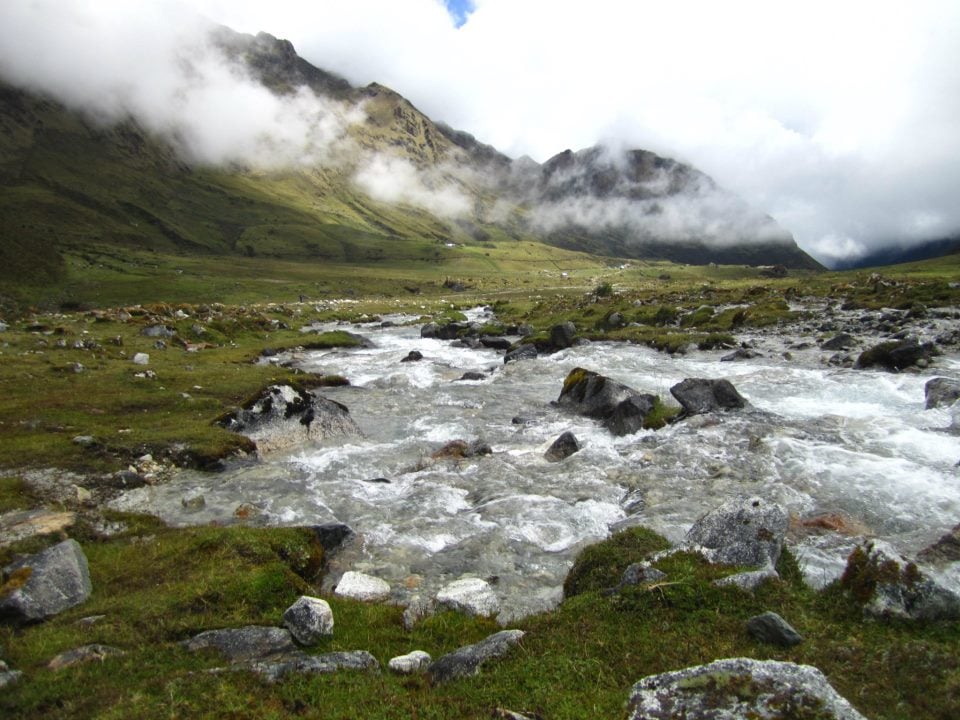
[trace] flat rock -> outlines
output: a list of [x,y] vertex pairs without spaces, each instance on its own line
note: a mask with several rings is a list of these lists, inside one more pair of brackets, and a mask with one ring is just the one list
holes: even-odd
[[295,650],[290,632],[284,628],[261,626],[248,626],[240,628],[209,630],[181,643],[187,650],[194,652],[209,648],[214,648],[231,661],[253,660]]
[[688,415],[701,414],[719,410],[740,409],[746,407],[746,401],[729,381],[724,379],[712,379],[688,378],[670,388],[671,394],[681,405]]
[[110,657],[122,656],[126,653],[118,648],[100,644],[89,644],[60,653],[49,661],[47,668],[53,670],[58,670],[86,662],[101,662]]
[[16,561],[4,568],[3,578],[20,585],[0,601],[0,617],[12,619],[17,622],[31,622],[45,619],[86,601],[92,591],[92,587],[87,560],[80,545],[74,540],[68,539],[38,554]]
[[483,616],[488,617],[496,615],[500,609],[499,601],[487,582],[478,578],[465,578],[453,582],[447,585],[436,594],[436,603],[441,607],[474,616]]
[[343,670],[377,672],[380,668],[378,661],[367,651],[332,652],[319,655],[310,655],[298,649],[263,659],[246,660],[232,665],[232,670],[249,671],[259,675],[267,682],[274,683],[291,674],[329,674]]
[[750,618],[747,622],[747,632],[757,641],[768,644],[772,644],[784,647],[790,647],[802,643],[802,636],[780,616],[773,612],[769,611]]
[[490,659],[499,658],[507,654],[512,647],[519,643],[520,639],[524,636],[524,632],[519,630],[505,630],[490,636],[478,643],[462,647],[449,654],[443,656],[431,664],[427,671],[433,683],[438,684],[459,678],[469,677],[477,674],[481,666]]
[[386,581],[366,574],[354,571],[347,571],[341,578],[337,584],[335,591],[335,595],[362,601],[381,602],[389,599],[391,594],[390,586]]
[[70,512],[55,512],[42,510],[12,511],[0,515],[0,548],[28,538],[60,532],[72,526],[76,520],[76,513]]
[[784,708],[794,709],[794,717],[814,717],[820,720],[867,720],[830,686],[825,676],[815,667],[784,662],[734,658],[715,661],[708,664],[646,677],[634,685],[629,702],[630,720],[737,720],[752,718],[772,720],[785,717]]
[[332,611],[328,603],[324,599],[308,596],[302,596],[283,613],[283,621],[285,626],[299,643],[306,645],[314,644],[333,635],[334,619]]
[[388,667],[391,671],[401,674],[407,675],[425,672],[427,668],[432,662],[432,657],[425,651],[416,650],[408,654],[392,658],[388,663]]
[[779,558],[788,526],[788,515],[782,507],[758,497],[730,500],[709,512],[696,521],[687,534],[685,544],[698,546],[706,550],[710,562],[721,564],[763,567],[774,566]]

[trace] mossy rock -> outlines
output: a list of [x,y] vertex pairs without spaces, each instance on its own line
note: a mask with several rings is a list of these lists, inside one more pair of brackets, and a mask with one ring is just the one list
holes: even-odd
[[665,538],[644,527],[634,527],[615,534],[605,540],[585,548],[577,557],[564,582],[564,597],[572,597],[583,593],[600,590],[616,586],[626,568],[633,563],[641,561],[654,552],[670,548],[670,544]]

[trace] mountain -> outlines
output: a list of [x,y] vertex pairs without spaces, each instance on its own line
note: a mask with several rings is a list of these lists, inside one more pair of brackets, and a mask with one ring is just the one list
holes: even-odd
[[441,262],[442,245],[527,240],[621,257],[662,258],[694,263],[782,264],[791,267],[819,268],[773,220],[755,212],[696,169],[642,150],[617,152],[601,147],[561,153],[542,165],[527,158],[514,160],[465,133],[432,121],[398,93],[377,83],[359,88],[302,60],[289,42],[262,33],[254,37],[219,28],[212,34],[220,57],[246,79],[241,89],[273,104],[269,118],[229,146],[230,134],[257,118],[236,117],[236,128],[206,128],[189,116],[158,121],[139,111],[118,115],[11,84],[0,85],[0,279],[49,283],[64,275],[64,253],[95,244],[179,253],[231,254],[352,263]]
[[835,269],[842,270],[876,267],[906,263],[932,259],[960,253],[960,236],[954,236],[920,243],[906,247],[895,246],[880,249],[854,259],[841,261],[837,264]]

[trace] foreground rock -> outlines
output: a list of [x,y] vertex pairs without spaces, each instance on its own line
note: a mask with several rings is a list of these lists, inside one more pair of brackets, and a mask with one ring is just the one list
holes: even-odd
[[710,379],[688,378],[669,389],[672,395],[680,404],[687,415],[703,414],[719,410],[741,409],[746,406],[746,401],[729,381],[724,379]]
[[230,414],[220,421],[221,426],[247,436],[256,443],[258,451],[263,454],[293,447],[307,442],[361,434],[360,429],[350,416],[346,406],[300,388],[285,384],[269,386],[240,410]]
[[188,650],[194,652],[209,648],[217,650],[226,658],[232,661],[253,660],[296,650],[290,632],[283,628],[263,626],[248,626],[239,628],[212,630],[201,633],[181,643]]
[[466,578],[449,583],[436,594],[436,602],[438,606],[473,616],[480,616],[489,617],[497,614],[501,608],[499,602],[488,582],[478,578]]
[[788,526],[788,515],[782,507],[758,497],[729,501],[704,515],[690,528],[684,544],[702,547],[710,562],[720,564],[763,567],[774,567],[779,558]]
[[525,632],[518,630],[505,630],[490,636],[478,643],[462,647],[455,651],[443,656],[429,666],[428,673],[433,683],[437,684],[460,678],[469,677],[477,674],[481,666],[490,659],[499,658],[507,654],[511,648],[518,644]]
[[945,378],[939,377],[929,380],[925,385],[925,405],[926,409],[931,409],[953,405],[960,397],[960,382]]
[[333,635],[334,619],[332,611],[328,603],[324,599],[308,596],[302,596],[282,614],[284,625],[298,642],[304,645],[311,645]]
[[898,553],[886,543],[875,541],[854,549],[848,559],[841,583],[863,607],[864,614],[875,617],[908,620],[947,621],[960,619],[960,596],[943,587],[919,570],[915,564]]
[[3,579],[12,590],[0,602],[0,618],[11,619],[16,622],[31,622],[43,620],[86,601],[92,591],[92,587],[87,560],[80,545],[70,538],[40,553],[15,562],[4,568]]
[[578,367],[572,370],[565,379],[557,404],[580,415],[603,421],[606,428],[616,435],[630,434],[642,428],[646,418],[653,410],[658,400],[654,395],[642,394],[632,388],[595,372]]
[[646,677],[634,686],[629,702],[630,720],[651,720],[683,718],[687,720],[737,720],[741,718],[761,718],[808,717],[820,720],[866,720],[850,704],[831,687],[826,678],[817,668],[785,662],[733,658],[721,660],[708,664]]

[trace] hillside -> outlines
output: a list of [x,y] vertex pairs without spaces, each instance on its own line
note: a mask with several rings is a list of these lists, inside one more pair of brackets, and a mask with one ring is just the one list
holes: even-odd
[[7,83],[0,87],[0,282],[46,284],[64,280],[66,254],[102,245],[181,255],[220,255],[360,264],[444,263],[444,246],[534,241],[606,255],[707,263],[783,264],[791,267],[818,268],[772,220],[758,215],[693,168],[640,150],[619,155],[600,148],[562,153],[541,166],[527,159],[514,161],[466,134],[433,122],[397,93],[376,83],[360,89],[303,61],[288,42],[263,34],[253,37],[222,29],[215,35],[222,54],[282,101],[307,132],[302,153],[285,162],[283,138],[258,138],[256,151],[214,162],[197,156],[188,132],[161,132],[131,114],[119,122]]

